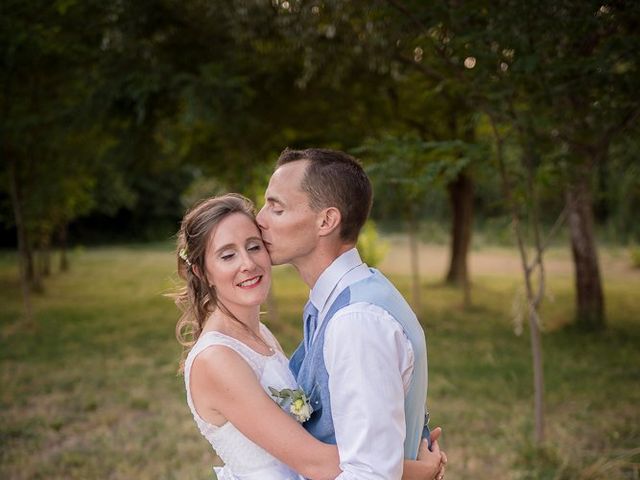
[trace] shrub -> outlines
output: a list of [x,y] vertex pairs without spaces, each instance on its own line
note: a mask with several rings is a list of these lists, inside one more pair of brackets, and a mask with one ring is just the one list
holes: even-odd
[[365,224],[358,239],[357,247],[364,262],[368,264],[371,267],[376,267],[384,258],[388,250],[388,243],[380,239],[375,224],[372,220],[368,220]]
[[632,265],[635,268],[640,268],[640,246],[631,246],[629,250],[630,250],[630,254]]

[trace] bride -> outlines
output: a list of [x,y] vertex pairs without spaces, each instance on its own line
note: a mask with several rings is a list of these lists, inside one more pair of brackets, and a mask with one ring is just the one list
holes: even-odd
[[[275,480],[332,479],[341,474],[337,447],[317,441],[300,424],[311,412],[304,395],[296,393],[297,385],[281,347],[266,326],[259,321],[260,307],[267,297],[271,279],[271,262],[255,221],[253,206],[249,200],[236,193],[203,200],[185,215],[178,236],[178,273],[187,284],[176,296],[176,303],[183,312],[176,327],[176,336],[187,352],[182,365],[188,406],[201,433],[210,443],[226,466],[214,468],[220,480]],[[418,461],[405,461],[403,479],[420,479],[442,478],[446,456],[440,452],[437,440],[441,431],[438,427],[432,434],[432,452],[423,441]]]

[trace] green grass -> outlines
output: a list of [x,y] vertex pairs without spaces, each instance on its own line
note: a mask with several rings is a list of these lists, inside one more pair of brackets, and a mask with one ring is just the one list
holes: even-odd
[[[73,252],[71,271],[48,278],[45,293],[34,298],[35,323],[23,325],[17,268],[13,253],[0,253],[0,382],[0,479],[210,479],[215,458],[207,442],[199,434],[185,404],[182,379],[175,374],[180,351],[173,335],[177,313],[170,299],[163,296],[177,285],[170,246],[103,248]],[[551,296],[543,309],[547,442],[541,449],[532,446],[532,377],[526,324],[521,335],[515,335],[513,305],[520,289],[520,277],[513,274],[479,275],[473,278],[473,308],[461,310],[461,293],[428,276],[423,282],[423,310],[419,312],[427,333],[429,349],[429,402],[433,424],[444,426],[444,445],[450,460],[448,479],[638,479],[640,462],[640,273],[617,278],[607,278],[605,285],[609,327],[606,332],[585,334],[567,327],[574,312],[571,276],[548,279]],[[291,268],[276,268],[274,288],[279,321],[266,320],[287,351],[293,350],[301,334],[299,316],[308,292]],[[409,276],[392,278],[404,292],[409,292]]]

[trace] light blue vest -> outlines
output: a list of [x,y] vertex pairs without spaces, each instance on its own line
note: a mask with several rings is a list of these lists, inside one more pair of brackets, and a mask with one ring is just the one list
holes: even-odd
[[324,362],[323,349],[326,329],[336,312],[347,305],[359,302],[365,302],[379,306],[391,314],[402,327],[412,345],[414,353],[414,370],[405,401],[406,436],[404,445],[405,459],[416,459],[419,443],[422,436],[425,417],[425,406],[427,386],[427,355],[425,335],[413,311],[395,287],[377,269],[371,269],[372,275],[353,284],[340,293],[330,308],[314,339],[309,351],[305,351],[304,340],[291,357],[290,367],[297,379],[299,385],[307,394],[314,410],[309,420],[302,425],[316,438],[326,443],[336,444],[335,433],[331,413],[330,393],[328,387],[328,373]]

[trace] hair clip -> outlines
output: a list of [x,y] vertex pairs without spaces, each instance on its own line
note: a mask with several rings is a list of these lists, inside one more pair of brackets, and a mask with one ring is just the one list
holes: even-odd
[[187,249],[186,247],[182,249],[181,249],[178,254],[179,256],[188,266],[190,269],[192,266],[192,264],[188,258],[187,253]]

